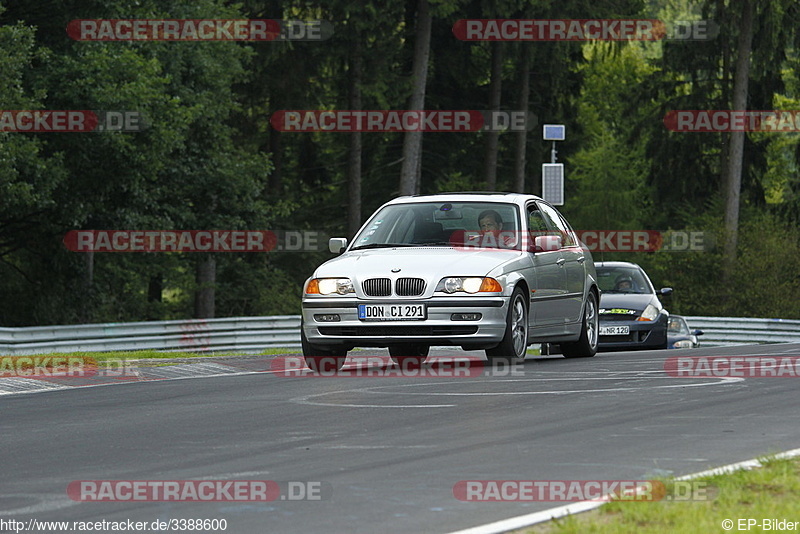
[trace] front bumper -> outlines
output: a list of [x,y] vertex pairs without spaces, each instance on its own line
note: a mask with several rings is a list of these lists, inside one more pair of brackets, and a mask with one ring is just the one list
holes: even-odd
[[[499,343],[505,335],[509,296],[482,297],[411,299],[308,298],[303,300],[302,307],[303,329],[309,343],[322,346],[371,347],[386,347],[393,344],[408,343],[478,347],[491,347]],[[367,321],[358,319],[358,304],[426,304],[427,319],[422,320],[397,320]],[[453,314],[478,313],[482,316],[477,320],[453,320]],[[339,321],[322,321],[321,316],[338,316]]]
[[598,345],[601,350],[637,350],[658,349],[665,348],[667,341],[667,315],[661,313],[655,321],[615,320],[606,320],[600,319],[599,324],[600,328],[607,326],[629,326],[629,335],[599,335]]

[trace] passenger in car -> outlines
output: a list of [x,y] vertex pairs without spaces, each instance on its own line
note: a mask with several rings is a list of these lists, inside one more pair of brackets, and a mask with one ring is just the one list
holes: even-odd
[[481,237],[481,245],[493,248],[495,247],[508,248],[515,246],[516,239],[513,231],[509,231],[503,232],[503,222],[499,213],[494,210],[484,210],[478,215],[478,220]]

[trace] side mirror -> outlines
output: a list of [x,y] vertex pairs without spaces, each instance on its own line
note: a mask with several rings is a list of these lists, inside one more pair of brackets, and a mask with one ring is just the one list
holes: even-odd
[[532,252],[546,252],[558,250],[562,247],[562,239],[560,235],[547,235],[545,236],[536,236],[535,238]]
[[697,329],[695,329],[692,333],[693,335],[698,336],[699,336],[704,334],[704,331]]
[[329,238],[329,249],[331,253],[337,254],[341,253],[345,249],[347,245],[347,238]]
[[667,287],[659,289],[659,293],[660,295],[665,296],[671,295],[673,291],[673,288]]

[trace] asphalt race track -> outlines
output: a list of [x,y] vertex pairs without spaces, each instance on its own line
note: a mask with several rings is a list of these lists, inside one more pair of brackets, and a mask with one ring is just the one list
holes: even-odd
[[[663,371],[666,358],[678,356],[741,355],[800,356],[800,344],[782,344],[682,350],[599,354],[594,359],[531,358],[513,374],[484,372],[470,377],[283,377],[269,372],[269,360],[261,356],[254,373],[180,380],[140,381],[104,387],[70,388],[31,394],[0,395],[0,442],[4,456],[0,469],[0,518],[21,520],[96,521],[195,519],[226,519],[229,533],[444,533],[563,505],[557,502],[465,502],[455,499],[452,487],[461,480],[641,480],[664,475],[682,475],[800,446],[799,382],[790,378],[675,378]],[[253,502],[77,502],[68,497],[67,485],[78,480],[253,480],[321,482],[326,491],[325,500]],[[481,354],[437,350],[442,355]]]

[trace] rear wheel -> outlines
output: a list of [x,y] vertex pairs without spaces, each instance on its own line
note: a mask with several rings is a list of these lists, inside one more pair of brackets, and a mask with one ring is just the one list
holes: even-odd
[[302,325],[301,326],[301,343],[303,355],[308,368],[317,373],[328,373],[335,372],[341,369],[345,363],[347,351],[344,347],[322,347],[309,343],[305,335]]
[[589,292],[587,300],[585,304],[583,320],[580,337],[576,342],[568,343],[561,343],[561,349],[563,354],[566,358],[593,357],[597,351],[599,328],[599,319],[597,307],[597,300],[594,292]]
[[428,345],[414,344],[389,345],[389,350],[391,358],[396,364],[404,368],[415,367],[419,367],[424,363],[428,356],[430,347]]
[[494,363],[500,362],[506,363],[523,361],[527,353],[529,327],[528,320],[528,308],[524,291],[518,287],[514,290],[511,298],[508,311],[504,338],[497,347],[485,350],[489,362]]

